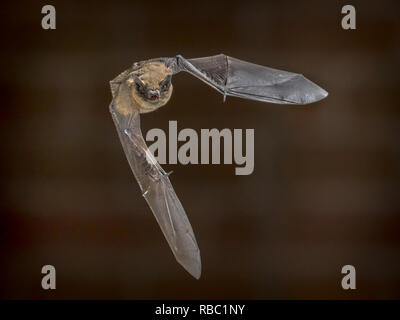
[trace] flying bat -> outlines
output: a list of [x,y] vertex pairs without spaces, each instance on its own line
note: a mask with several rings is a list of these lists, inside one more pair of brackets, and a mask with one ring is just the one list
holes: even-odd
[[119,137],[130,166],[137,180],[143,195],[151,209],[176,259],[191,275],[198,279],[201,274],[201,264],[200,251],[191,226],[184,209],[171,184],[168,173],[164,171],[148,148],[143,137],[140,126],[140,114],[151,112],[165,105],[170,99],[173,89],[171,81],[172,76],[181,71],[187,72],[201,80],[221,93],[224,97],[231,96],[271,103],[294,105],[303,105],[318,101],[326,97],[328,93],[302,75],[270,68],[243,61],[223,54],[213,56],[191,59],[186,59],[180,55],[172,58],[158,58],[134,63],[132,67],[123,72],[110,82],[111,90],[113,99],[110,105],[110,111],[118,132]]

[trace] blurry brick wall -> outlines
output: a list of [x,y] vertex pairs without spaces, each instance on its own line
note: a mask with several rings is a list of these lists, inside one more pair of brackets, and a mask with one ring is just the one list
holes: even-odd
[[[342,1],[282,1],[207,3],[128,1],[52,2],[57,11],[57,30],[48,32],[41,29],[41,8],[45,3],[20,2],[1,6],[2,49],[0,55],[1,112],[0,297],[5,298],[259,298],[400,298],[400,213],[399,52],[399,4],[395,1],[350,1],[357,8],[357,31],[343,31],[340,26]],[[330,92],[328,99],[307,107],[287,107],[229,98],[223,105],[221,95],[185,73],[173,78],[175,93],[168,106],[142,117],[143,132],[155,127],[167,130],[169,120],[178,120],[178,128],[255,128],[255,172],[249,176],[234,176],[234,165],[169,165],[164,168],[174,171],[171,179],[191,221],[201,250],[203,269],[202,280],[195,281],[177,264],[129,169],[108,110],[111,98],[108,82],[135,61],[155,57],[181,54],[188,58],[222,53],[279,69],[301,73]],[[57,269],[57,290],[50,292],[40,289],[41,266],[52,263]],[[350,292],[341,289],[341,266],[352,263],[357,269],[357,290]]]

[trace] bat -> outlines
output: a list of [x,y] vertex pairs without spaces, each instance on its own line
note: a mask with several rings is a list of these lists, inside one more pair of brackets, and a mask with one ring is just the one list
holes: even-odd
[[200,251],[192,228],[184,209],[173,188],[169,178],[169,174],[164,171],[148,148],[143,137],[140,126],[140,114],[151,112],[165,105],[169,100],[172,94],[173,88],[171,81],[172,76],[181,71],[187,72],[201,80],[221,93],[226,101],[226,96],[232,96],[264,102],[293,105],[303,105],[318,101],[326,97],[328,93],[302,75],[270,68],[243,61],[223,54],[213,56],[191,59],[186,59],[180,55],[172,58],[158,58],[137,62],[110,82],[112,97],[110,111],[129,164],[145,199],[150,207],[177,261],[195,278],[199,280],[201,273],[201,264]]

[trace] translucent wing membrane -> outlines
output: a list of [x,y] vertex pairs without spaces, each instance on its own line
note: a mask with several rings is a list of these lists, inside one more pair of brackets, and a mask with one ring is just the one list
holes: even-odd
[[[114,99],[110,106],[110,110],[119,135],[120,140],[131,168],[139,184],[143,195],[151,209],[174,255],[179,263],[195,278],[199,278],[201,273],[201,265],[200,252],[191,226],[183,207],[174,190],[168,176],[159,164],[145,144],[140,128],[140,116],[138,111],[132,107],[131,112],[124,114],[118,111],[119,108],[114,105],[115,100],[121,103],[127,102],[123,99]],[[117,95],[124,94],[118,89]]]
[[191,59],[187,60],[181,56],[177,56],[177,70],[188,72],[210,85],[225,95],[266,102],[282,104],[307,104],[315,102],[325,98],[328,94],[326,91],[300,74],[293,73],[270,68],[251,63],[220,54],[215,56]]

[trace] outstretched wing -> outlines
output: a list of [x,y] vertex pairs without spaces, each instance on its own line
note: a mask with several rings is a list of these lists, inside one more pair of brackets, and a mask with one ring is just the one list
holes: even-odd
[[184,71],[188,72],[213,87],[225,96],[233,96],[260,101],[281,104],[309,104],[325,98],[328,94],[325,90],[321,88],[300,74],[293,73],[270,68],[251,63],[220,54],[214,56],[191,59],[186,59],[179,55],[175,59],[174,72]]
[[115,124],[124,150],[128,161],[142,191],[142,193],[153,213],[178,262],[193,276],[198,279],[201,273],[201,266],[200,253],[192,228],[184,210],[172,186],[168,176],[159,164],[147,147],[142,135],[140,128],[140,118],[138,110],[131,107],[126,82],[118,83],[114,82],[113,93],[114,98],[110,106],[110,111]]

